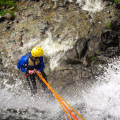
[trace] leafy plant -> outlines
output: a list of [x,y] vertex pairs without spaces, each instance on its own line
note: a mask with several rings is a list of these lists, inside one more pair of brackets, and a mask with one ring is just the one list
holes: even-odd
[[[0,15],[3,16],[7,13],[14,14],[14,9],[15,11],[17,6],[15,2],[17,0],[0,0]],[[11,8],[13,9],[10,9]]]

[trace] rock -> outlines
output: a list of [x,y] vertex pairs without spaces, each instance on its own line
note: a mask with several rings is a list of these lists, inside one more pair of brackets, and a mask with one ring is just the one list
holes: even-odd
[[120,51],[119,47],[120,49],[119,45],[120,31],[120,22],[117,20],[115,20],[111,22],[111,29],[110,30],[105,28],[106,29],[103,29],[101,37],[102,43],[101,51],[104,51],[104,55],[107,57],[112,57],[116,55],[119,55],[119,49]]
[[71,64],[80,64],[82,62],[78,59],[74,58],[67,58],[66,61],[66,63]]
[[77,40],[77,41],[74,47],[72,48],[74,49],[69,50],[66,55],[67,57],[66,62],[69,64],[83,64],[85,66],[90,66],[91,62],[92,62],[91,59],[91,58],[95,56],[97,52],[100,48],[100,38],[98,36],[92,35],[91,35],[89,39],[83,38],[83,37]]
[[0,65],[2,65],[2,57],[0,55]]
[[29,17],[33,15],[33,13],[30,9],[28,12],[27,10],[24,14],[25,17]]
[[78,39],[75,45],[75,48],[79,59],[80,59],[85,56],[87,48],[87,42],[88,42],[86,38],[81,38],[79,39]]
[[15,12],[14,14],[17,18],[20,14],[19,12]]
[[44,4],[45,3],[41,0],[40,1],[39,5],[41,8]]
[[115,20],[111,22],[111,29],[115,31],[120,31],[120,24],[119,20]]
[[100,38],[94,35],[90,36],[89,40],[90,39],[88,43],[88,53],[92,55],[92,57],[95,53],[97,49],[98,50],[100,46],[99,47],[100,43]]
[[66,54],[66,58],[77,58],[77,54],[74,46],[73,48],[67,51]]
[[40,32],[40,33],[45,34],[45,31],[48,30],[49,26],[49,23],[47,22],[41,22],[41,23],[38,27],[38,28]]
[[107,48],[107,49],[104,54],[105,54],[106,57],[113,57],[118,54],[118,47],[111,47]]
[[64,75],[68,75],[72,73],[71,72],[70,70],[64,70]]
[[108,47],[116,47],[118,44],[118,34],[115,32],[110,30],[104,29],[101,36],[101,39],[103,43],[104,50]]
[[116,4],[116,8],[119,9],[120,9],[120,2],[119,2]]
[[7,26],[4,28],[3,27],[3,32],[5,32],[10,29],[11,26],[9,25]]
[[5,19],[6,18],[0,15],[0,22],[4,21]]
[[7,13],[3,16],[7,19],[10,20],[14,20],[15,18],[15,16],[9,13]]
[[21,32],[18,34],[17,33],[16,40],[17,41],[18,41],[20,46],[23,46],[23,43],[22,38],[24,34]]

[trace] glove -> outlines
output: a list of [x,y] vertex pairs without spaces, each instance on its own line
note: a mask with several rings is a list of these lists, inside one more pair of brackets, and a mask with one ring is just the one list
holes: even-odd
[[29,74],[33,74],[34,72],[34,70],[29,70]]

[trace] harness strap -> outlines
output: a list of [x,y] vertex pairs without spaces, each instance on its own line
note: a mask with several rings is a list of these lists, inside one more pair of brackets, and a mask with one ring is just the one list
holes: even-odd
[[[29,72],[26,76],[26,79],[30,74]],[[35,73],[35,69],[34,71],[31,73]]]

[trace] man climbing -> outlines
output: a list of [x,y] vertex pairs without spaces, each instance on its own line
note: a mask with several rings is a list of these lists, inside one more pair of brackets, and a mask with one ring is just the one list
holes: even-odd
[[27,55],[22,56],[21,59],[20,58],[17,64],[18,69],[25,73],[26,73],[27,77],[26,75],[28,83],[31,90],[32,95],[35,95],[37,92],[37,87],[35,78],[37,77],[40,83],[41,83],[44,90],[47,90],[47,87],[43,82],[37,75],[34,71],[34,70],[38,70],[36,71],[41,72],[42,75],[47,82],[47,78],[46,75],[43,70],[44,66],[43,55],[43,49],[39,47],[34,47],[29,54],[28,52]]

